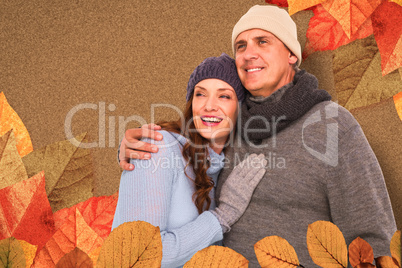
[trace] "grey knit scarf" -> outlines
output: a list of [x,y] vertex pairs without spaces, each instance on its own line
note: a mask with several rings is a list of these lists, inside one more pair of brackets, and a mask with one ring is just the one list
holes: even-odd
[[268,138],[284,129],[290,124],[302,116],[307,112],[315,105],[320,102],[331,100],[331,97],[327,91],[318,89],[318,82],[315,76],[308,73],[304,70],[300,70],[295,75],[292,83],[285,85],[286,89],[282,92],[282,88],[277,90],[279,94],[273,96],[276,92],[272,95],[261,102],[253,101],[249,93],[242,104],[241,113],[241,134],[243,138],[256,144],[261,144],[262,140]]

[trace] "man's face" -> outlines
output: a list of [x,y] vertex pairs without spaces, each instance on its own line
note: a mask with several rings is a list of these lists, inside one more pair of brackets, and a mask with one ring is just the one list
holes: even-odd
[[259,29],[252,29],[243,32],[235,39],[235,57],[237,69],[240,79],[247,90],[254,96],[261,96],[266,97],[270,95],[279,88],[293,80],[294,72],[292,65],[297,62],[297,57],[291,53],[279,39],[269,32]]

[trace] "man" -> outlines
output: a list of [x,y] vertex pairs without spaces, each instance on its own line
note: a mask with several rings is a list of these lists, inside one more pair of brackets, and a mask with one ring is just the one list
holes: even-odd
[[[254,244],[265,237],[275,235],[286,239],[295,249],[301,264],[305,267],[317,267],[308,254],[306,237],[308,225],[318,220],[331,221],[340,228],[348,245],[359,236],[369,242],[373,248],[375,257],[390,255],[389,250],[390,239],[396,230],[396,225],[382,173],[377,160],[357,122],[347,110],[330,101],[330,96],[326,91],[318,89],[317,79],[312,75],[298,68],[301,62],[301,49],[297,37],[296,26],[286,11],[273,6],[257,6],[251,8],[235,25],[232,34],[232,43],[239,77],[249,93],[242,105],[238,123],[238,136],[226,152],[227,166],[221,173],[217,188],[217,199],[219,199],[220,190],[232,168],[251,153],[264,153],[268,161],[268,170],[254,192],[253,197],[245,213],[224,237],[224,244],[246,257],[250,262],[250,267],[259,267],[254,252]],[[133,151],[126,148],[141,135],[155,137],[152,127],[127,131],[120,149],[121,168],[132,169],[127,162],[127,158]],[[150,152],[151,145],[138,142],[133,145],[142,151],[134,151],[134,158],[142,158]]]

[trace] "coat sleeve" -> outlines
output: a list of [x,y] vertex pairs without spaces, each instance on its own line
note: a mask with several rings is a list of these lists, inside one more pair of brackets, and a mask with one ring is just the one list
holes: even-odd
[[[160,164],[169,159],[178,151],[169,146],[166,147],[160,146],[158,153],[152,155],[151,160],[132,160],[135,166],[134,171],[123,171],[120,182],[119,196],[113,223],[112,230],[125,222],[141,220],[149,223],[160,228],[163,248],[163,253],[162,266],[175,267],[182,265],[187,261],[198,251],[223,238],[221,226],[215,216],[211,213],[207,211],[201,214],[193,221],[186,224],[179,228],[167,231],[167,227],[171,205],[171,199],[173,187],[178,174],[178,167],[167,166]],[[169,143],[169,135],[164,135],[164,142]]]
[[360,126],[357,124],[349,129],[342,138],[340,137],[338,150],[339,154],[338,163],[337,167],[331,170],[327,188],[332,220],[341,230],[348,246],[355,239],[359,236],[366,241],[372,246],[375,258],[381,256],[390,256],[390,241],[396,230],[396,225],[389,197],[383,175],[378,162]]

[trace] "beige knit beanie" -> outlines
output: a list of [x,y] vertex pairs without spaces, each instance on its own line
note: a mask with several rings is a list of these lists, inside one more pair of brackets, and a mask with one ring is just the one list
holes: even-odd
[[302,60],[301,55],[301,46],[297,39],[297,30],[296,25],[289,15],[287,11],[271,5],[255,5],[249,9],[247,13],[243,15],[233,28],[232,37],[232,48],[234,53],[234,46],[235,40],[238,36],[238,35],[247,30],[254,29],[261,29],[269,32],[275,35],[279,39],[295,54],[298,59],[297,65],[299,66]]

